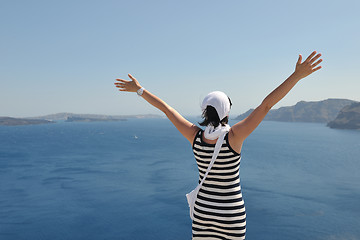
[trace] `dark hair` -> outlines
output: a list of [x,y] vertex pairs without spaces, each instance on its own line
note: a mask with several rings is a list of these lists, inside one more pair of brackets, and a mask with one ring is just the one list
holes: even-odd
[[[202,114],[203,121],[198,123],[201,125],[199,126],[206,126],[210,124],[211,125],[215,127],[216,127],[220,124],[224,126],[224,125],[228,123],[228,116],[227,116],[220,120],[217,112],[215,108],[209,105],[208,105]],[[232,103],[229,97],[230,107],[231,109]]]

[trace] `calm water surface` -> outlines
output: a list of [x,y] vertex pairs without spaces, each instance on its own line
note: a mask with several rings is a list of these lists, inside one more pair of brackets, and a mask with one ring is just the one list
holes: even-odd
[[[185,194],[195,187],[198,175],[190,144],[180,135],[167,119],[137,119],[122,122],[76,123],[59,123],[47,125],[0,127],[0,240],[27,239],[109,239],[170,240],[191,239],[191,226]],[[297,123],[263,122],[246,141],[243,146],[240,173],[247,214],[247,239],[254,240],[314,239],[319,240],[331,239],[349,240],[360,239],[360,131],[334,130],[321,124]]]

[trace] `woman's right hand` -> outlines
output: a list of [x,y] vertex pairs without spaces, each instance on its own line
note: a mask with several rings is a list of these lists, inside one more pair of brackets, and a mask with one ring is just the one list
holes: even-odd
[[131,80],[131,81],[126,80],[122,79],[117,79],[115,80],[119,81],[114,83],[117,88],[119,88],[119,91],[134,92],[135,92],[141,88],[141,86],[137,80],[130,74],[128,74],[128,75]]

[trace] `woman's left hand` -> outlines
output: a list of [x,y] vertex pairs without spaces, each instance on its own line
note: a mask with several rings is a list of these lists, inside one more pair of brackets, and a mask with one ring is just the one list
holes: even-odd
[[119,91],[134,92],[135,92],[141,88],[141,86],[137,80],[130,74],[128,74],[128,75],[131,80],[131,81],[126,80],[122,79],[117,79],[115,80],[119,81],[114,83],[117,88],[119,88]]
[[[321,66],[315,67],[322,62],[322,59],[320,59],[321,54],[316,54],[316,51],[315,51],[311,53],[306,60],[302,63],[302,55],[299,55],[299,58],[296,64],[296,66],[294,74],[301,79],[302,78],[304,78],[316,71],[322,68]],[[318,61],[315,60],[319,59]]]

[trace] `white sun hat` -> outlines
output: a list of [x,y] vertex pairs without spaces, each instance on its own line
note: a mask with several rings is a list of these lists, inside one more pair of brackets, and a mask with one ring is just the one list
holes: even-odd
[[228,96],[224,93],[220,91],[216,91],[209,93],[204,99],[201,106],[201,107],[203,111],[205,110],[207,106],[211,106],[215,108],[218,114],[220,120],[221,120],[227,116],[229,116],[228,115],[230,111],[230,102]]

